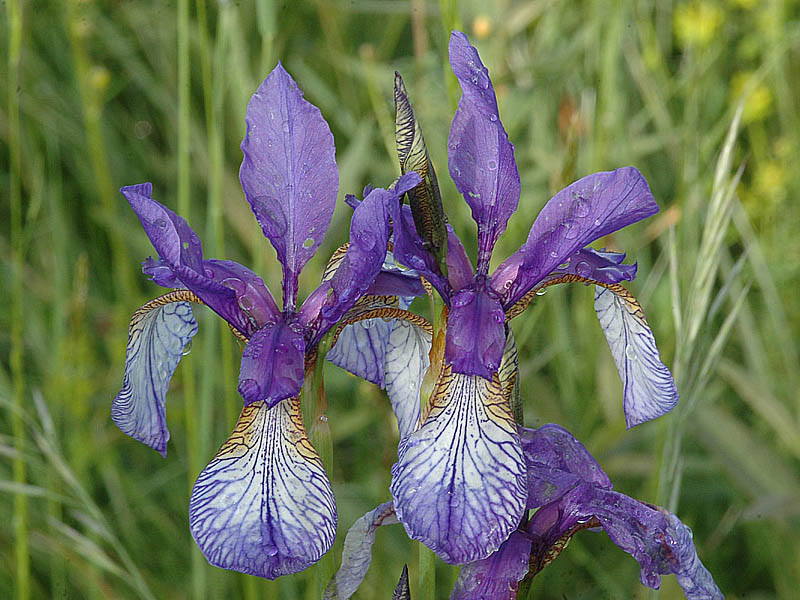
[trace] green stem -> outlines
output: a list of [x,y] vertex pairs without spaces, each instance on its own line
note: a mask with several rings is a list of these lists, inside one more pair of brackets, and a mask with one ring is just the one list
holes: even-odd
[[435,574],[435,554],[423,544],[417,541],[418,551],[418,590],[415,598],[419,598],[419,600],[435,600],[436,596],[435,591],[435,585],[436,581]]
[[[9,0],[6,4],[8,23],[8,108],[9,172],[9,189],[12,255],[11,326],[11,347],[9,360],[12,380],[13,408],[11,419],[16,454],[13,460],[13,480],[21,487],[26,483],[26,466],[24,458],[25,442],[24,422],[22,417],[25,389],[25,379],[23,369],[24,350],[23,311],[24,296],[23,277],[23,231],[20,174],[21,153],[18,91],[22,33],[22,11],[18,0]],[[24,493],[18,491],[14,496],[13,516],[16,566],[16,596],[18,600],[27,600],[30,596],[30,570],[27,499]]]

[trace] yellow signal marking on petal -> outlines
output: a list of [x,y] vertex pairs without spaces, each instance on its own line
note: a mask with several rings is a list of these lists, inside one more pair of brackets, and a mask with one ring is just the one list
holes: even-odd
[[323,272],[322,281],[327,281],[333,276],[345,255],[351,243],[347,242],[337,248],[331,256],[331,257]]
[[308,437],[303,424],[299,398],[295,397],[283,401],[271,409],[267,408],[263,401],[258,401],[244,407],[232,432],[216,454],[215,459],[229,459],[243,456],[252,450],[255,443],[261,433],[258,429],[264,426],[267,410],[286,410],[288,418],[281,430],[282,442],[293,445],[300,456],[310,462],[321,464],[321,459],[311,443]]
[[611,284],[598,281],[575,274],[568,274],[548,280],[527,293],[506,312],[506,321],[509,321],[526,310],[537,296],[541,294],[544,289],[553,285],[564,283],[580,283],[596,285],[608,289],[625,301],[629,313],[642,323],[647,326],[647,322],[642,307],[626,288],[619,283]]
[[516,425],[512,414],[506,387],[500,380],[499,375],[495,373],[491,382],[476,375],[465,375],[453,373],[451,365],[445,364],[440,373],[433,393],[424,414],[421,418],[422,422],[435,418],[446,409],[450,402],[463,391],[476,393],[485,409],[486,414],[494,423],[511,433],[516,432]]

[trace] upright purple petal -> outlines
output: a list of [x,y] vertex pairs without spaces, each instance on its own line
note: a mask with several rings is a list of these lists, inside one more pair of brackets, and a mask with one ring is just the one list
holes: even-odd
[[520,427],[520,438],[527,468],[529,494],[527,504],[528,509],[538,508],[556,500],[578,485],[587,482],[609,490],[613,484],[594,458],[578,440],[564,428],[555,424],[547,424],[536,430]]
[[602,286],[595,286],[595,309],[619,373],[623,383],[623,404],[627,427],[629,428],[660,416],[672,410],[677,404],[679,397],[670,369],[661,361],[652,331],[649,326],[640,305],[627,291],[620,288],[620,295]]
[[492,250],[500,234],[505,230],[508,220],[516,209],[520,193],[520,180],[514,157],[514,149],[499,119],[497,103],[488,71],[481,61],[477,51],[462,32],[454,31],[451,35],[449,46],[452,70],[458,79],[463,93],[451,127],[448,144],[448,160],[451,177],[471,208],[473,218],[478,225],[478,254],[477,271],[487,275]]
[[268,323],[253,333],[244,350],[241,362],[238,388],[246,405],[259,401],[265,401],[269,408],[281,400],[299,395],[304,376],[305,343],[302,334],[281,320],[274,323]]
[[247,131],[241,145],[244,156],[240,171],[240,180],[246,196],[265,235],[275,248],[284,271],[283,290],[284,308],[293,310],[296,302],[298,276],[304,265],[316,251],[330,223],[338,190],[338,175],[333,137],[318,108],[306,101],[294,81],[279,63],[250,99],[246,114]]
[[158,298],[136,311],[131,319],[126,353],[125,372],[122,389],[112,402],[111,417],[120,430],[166,456],[166,446],[169,439],[165,411],[165,397],[171,378],[184,351],[197,331],[197,324],[192,314],[191,305],[186,302],[161,303]]
[[431,398],[429,413],[422,426],[400,443],[398,462],[393,466],[391,489],[397,515],[411,538],[421,541],[448,563],[461,564],[485,558],[495,551],[519,524],[527,496],[525,468],[517,430],[503,386],[497,376],[490,383],[480,377],[457,374],[445,366]]
[[260,402],[245,407],[233,432],[198,478],[192,491],[189,513],[191,532],[200,549],[212,565],[271,579],[302,570],[319,560],[332,546],[336,528],[336,512],[332,490],[320,459],[310,442],[303,427],[298,399],[289,399],[271,408]]
[[485,559],[465,565],[461,570],[449,600],[517,600],[518,583],[528,573],[531,545],[531,537],[524,533],[515,530],[493,555]]
[[387,204],[398,199],[394,192],[382,189],[374,189],[354,211],[350,226],[350,244],[331,280],[331,291],[321,310],[323,318],[332,323],[336,322],[347,312],[372,284],[382,268],[386,254],[389,237],[389,217]]
[[448,237],[447,266],[448,272],[448,280],[454,290],[459,290],[465,288],[470,285],[475,275],[473,266],[467,254],[461,241],[455,233],[450,225],[447,225]]
[[[397,262],[415,271],[431,283],[445,301],[449,304],[451,293],[451,287],[440,271],[434,256],[425,246],[421,237],[417,234],[410,208],[406,205],[393,204],[390,208],[390,212],[392,220],[392,237],[394,245],[394,255]],[[448,236],[448,255],[449,251],[450,236]]]
[[453,298],[447,324],[445,358],[452,366],[454,372],[470,375],[478,375],[490,381],[501,363],[506,341],[504,320],[505,314],[499,301],[484,289],[474,287],[457,292]]
[[499,267],[493,276],[491,285],[495,291],[503,296],[504,306],[509,307],[581,248],[602,237],[656,213],[658,209],[646,181],[638,170],[631,166],[612,171],[596,173],[583,178],[557,193],[546,205],[535,220],[525,244]]

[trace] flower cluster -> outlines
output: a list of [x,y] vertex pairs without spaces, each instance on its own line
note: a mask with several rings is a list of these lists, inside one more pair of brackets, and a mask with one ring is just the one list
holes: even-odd
[[[556,424],[528,430],[522,423],[517,353],[510,324],[549,285],[578,282],[595,286],[595,309],[624,385],[623,406],[628,428],[669,412],[679,400],[671,373],[661,360],[641,306],[620,283],[635,278],[637,265],[624,264],[625,255],[592,248],[588,244],[659,211],[645,180],[635,167],[588,175],[554,195],[535,220],[525,243],[490,274],[492,251],[518,204],[521,188],[513,147],[500,119],[494,89],[487,70],[463,33],[451,34],[449,63],[463,90],[448,139],[448,171],[477,224],[478,249],[475,267],[445,216],[436,175],[402,78],[395,76],[396,131],[401,177],[387,189],[366,187],[363,200],[347,196],[353,210],[349,242],[331,257],[319,287],[297,308],[298,274],[317,250],[330,223],[339,185],[332,134],[318,109],[307,102],[280,63],[259,88],[248,105],[240,180],[247,200],[283,267],[282,311],[259,276],[236,262],[204,258],[198,238],[182,218],[152,198],[150,183],[122,189],[160,257],[144,261],[144,272],[172,291],[140,308],[131,319],[123,388],[112,404],[112,418],[121,430],[166,455],[165,395],[184,348],[197,331],[190,303],[204,304],[221,316],[244,344],[238,388],[245,405],[236,428],[194,484],[189,510],[192,534],[211,564],[269,578],[305,569],[331,548],[336,528],[335,500],[321,460],[305,432],[299,398],[320,393],[310,375],[324,358],[386,389],[398,421],[400,444],[392,473],[391,500],[360,518],[347,535],[342,566],[327,589],[326,598],[350,598],[364,577],[378,525],[398,523],[447,562],[464,565],[452,598],[515,598],[519,582],[530,578],[556,557],[572,535],[585,528],[599,528],[640,563],[642,583],[658,588],[661,574],[675,574],[689,599],[723,597],[696,555],[690,530],[669,512],[613,491],[609,478],[578,440]],[[433,301],[434,324],[408,311],[411,299],[427,292]]]

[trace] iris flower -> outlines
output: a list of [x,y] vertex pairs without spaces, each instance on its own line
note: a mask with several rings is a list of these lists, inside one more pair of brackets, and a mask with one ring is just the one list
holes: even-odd
[[365,294],[390,291],[396,295],[421,293],[419,282],[381,272],[389,236],[388,205],[420,180],[414,173],[400,180],[393,190],[374,189],[352,214],[349,246],[343,249],[321,285],[297,308],[298,277],[303,267],[316,252],[331,221],[338,190],[338,178],[333,137],[318,108],[306,101],[295,83],[280,63],[260,86],[248,104],[240,179],[247,199],[263,231],[275,249],[283,270],[282,311],[260,277],[235,261],[204,259],[200,240],[184,219],[152,198],[150,183],[121,188],[160,257],[146,260],[143,269],[157,284],[175,290],[145,305],[134,314],[130,324],[123,387],[112,403],[112,419],[122,431],[165,455],[169,436],[165,415],[165,394],[183,351],[198,329],[189,302],[205,304],[225,320],[244,345],[238,387],[245,406],[232,434],[197,479],[190,499],[190,527],[197,544],[212,565],[270,578],[302,570],[319,559],[332,545],[336,527],[336,512],[332,490],[321,461],[303,427],[299,399],[305,372],[313,366],[319,342]]
[[[453,32],[449,43],[451,65],[463,92],[450,130],[448,149],[449,173],[470,208],[478,233],[477,265],[474,269],[458,237],[444,219],[434,170],[401,78],[396,77],[397,139],[402,172],[418,171],[424,180],[409,192],[411,207],[392,203],[394,258],[426,279],[443,299],[446,326],[444,338],[433,342],[435,384],[424,414],[399,415],[401,436],[398,462],[393,466],[391,490],[396,513],[411,538],[421,541],[447,562],[461,564],[484,558],[496,550],[518,526],[525,507],[527,481],[525,461],[511,404],[499,370],[505,353],[516,354],[508,321],[523,311],[543,288],[557,283],[578,282],[595,285],[595,308],[624,385],[623,404],[628,428],[669,412],[679,399],[670,370],[661,362],[652,333],[638,303],[619,282],[635,278],[636,265],[623,264],[624,254],[594,250],[588,244],[659,211],[644,177],[633,166],[589,175],[558,192],[543,208],[523,245],[490,274],[491,252],[519,202],[520,184],[513,147],[500,120],[494,90],[487,70],[463,33]],[[393,379],[385,383],[392,397]],[[392,399],[395,407],[411,405]]]
[[[523,519],[520,525],[490,557],[463,566],[451,594],[451,600],[515,600],[521,580],[529,580],[555,559],[575,534],[586,529],[603,530],[617,546],[635,558],[640,566],[640,579],[644,585],[656,589],[660,587],[661,575],[674,573],[688,600],[723,600],[723,595],[698,557],[690,529],[673,514],[659,507],[645,503],[613,490],[610,479],[583,445],[560,425],[549,424],[535,430],[519,427],[527,477],[525,509],[536,510],[531,517]],[[327,589],[326,600],[348,600],[361,583],[368,569],[377,528],[397,523],[396,506],[387,501],[358,519],[346,536],[341,567]]]

